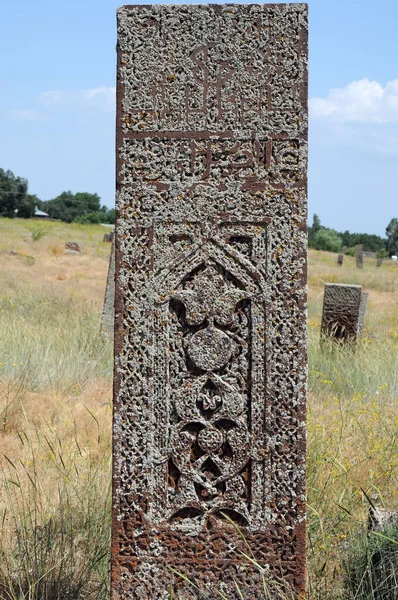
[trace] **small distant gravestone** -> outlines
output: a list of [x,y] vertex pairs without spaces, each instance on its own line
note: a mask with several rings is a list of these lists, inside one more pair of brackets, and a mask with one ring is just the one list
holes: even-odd
[[322,338],[330,337],[336,340],[344,341],[355,341],[362,333],[364,324],[368,293],[362,293],[362,289],[360,285],[337,284],[328,283],[325,284],[321,334]]
[[362,244],[356,246],[356,264],[357,268],[363,268],[363,248]]
[[113,337],[114,329],[114,310],[115,288],[115,249],[113,241],[110,255],[107,280],[105,295],[103,308],[101,322],[101,334],[106,336]]
[[103,237],[103,242],[111,242],[113,241],[114,233],[113,231],[109,233],[105,233]]
[[81,252],[81,247],[79,243],[77,242],[73,242],[69,241],[65,243],[65,253],[76,254],[80,254]]
[[347,250],[347,246],[343,246],[341,251],[344,256]]
[[343,254],[339,254],[338,256],[337,263],[340,267],[341,266],[343,265],[343,260],[344,256]]
[[383,259],[381,258],[377,258],[377,267],[381,267],[383,263]]

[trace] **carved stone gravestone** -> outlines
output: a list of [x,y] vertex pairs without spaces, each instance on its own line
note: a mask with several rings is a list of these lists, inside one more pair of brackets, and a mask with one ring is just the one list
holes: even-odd
[[103,308],[101,322],[101,334],[108,336],[113,337],[114,333],[114,312],[115,290],[115,248],[113,240],[110,254],[108,272],[106,288]]
[[383,259],[381,258],[377,258],[377,267],[381,267],[383,263]]
[[343,264],[344,255],[343,254],[339,254],[337,260],[337,264],[340,266],[344,265]]
[[368,292],[361,292],[361,298],[359,307],[358,326],[357,335],[358,337],[362,336],[365,322],[366,311],[367,307],[368,299]]
[[361,245],[356,245],[356,264],[357,268],[363,268],[363,246]]
[[236,598],[238,584],[245,598],[261,597],[261,574],[238,550],[248,550],[228,518],[240,525],[256,560],[275,578],[283,579],[299,595],[304,592],[305,575],[306,240],[307,98],[307,6],[302,4],[232,5],[125,6],[118,13],[116,296],[112,600],[167,600],[171,593],[186,600],[203,598],[198,590],[167,568],[187,574],[212,599],[220,589],[228,598]]
[[81,254],[81,247],[79,243],[78,242],[74,242],[68,241],[69,242],[65,242],[65,248],[64,253],[77,254]]
[[343,246],[341,250],[341,252],[344,256],[345,255],[347,250],[347,246]]
[[337,284],[329,283],[325,284],[321,333],[322,338],[331,337],[337,340],[344,341],[355,341],[362,333],[364,325],[368,293],[362,292],[362,287],[359,285]]

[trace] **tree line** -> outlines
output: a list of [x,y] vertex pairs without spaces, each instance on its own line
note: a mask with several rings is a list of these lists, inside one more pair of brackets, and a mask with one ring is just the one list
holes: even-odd
[[[55,198],[47,201],[40,200],[37,196],[28,193],[28,180],[14,175],[10,170],[0,169],[0,216],[12,218],[16,217],[25,218],[33,217],[37,208],[47,213],[51,218],[68,222],[93,223],[115,223],[115,209],[110,209],[100,203],[101,199],[96,193],[65,191]],[[355,245],[362,244],[364,251],[376,252],[379,257],[398,255],[398,218],[392,218],[386,229],[386,238],[372,234],[360,233],[352,233],[348,230],[341,232],[322,226],[318,215],[314,214],[312,226],[308,226],[308,240],[310,248],[335,252],[340,252],[343,246],[346,246],[348,254],[355,254]]]
[[96,193],[80,192],[74,194],[70,191],[65,191],[55,198],[47,201],[40,200],[37,196],[28,193],[28,180],[14,175],[10,170],[0,169],[0,216],[12,218],[16,217],[25,218],[30,218],[34,216],[36,208],[48,214],[50,218],[69,222],[92,223],[115,223],[115,209],[110,209],[101,204],[101,199]]
[[347,230],[343,232],[339,232],[333,229],[322,226],[318,215],[314,214],[312,226],[308,226],[308,239],[309,247],[319,250],[324,250],[339,253],[344,245],[347,249],[346,254],[355,255],[355,245],[362,244],[364,252],[376,252],[378,257],[382,258],[394,255],[398,255],[398,218],[392,218],[386,228],[386,237],[384,238],[373,234],[359,233],[352,233]]

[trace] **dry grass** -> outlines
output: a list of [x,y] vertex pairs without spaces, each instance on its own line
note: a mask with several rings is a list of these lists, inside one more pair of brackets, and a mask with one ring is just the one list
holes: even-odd
[[[54,560],[64,561],[66,573],[69,557],[80,547],[81,564],[91,565],[84,598],[107,598],[106,580],[107,556],[95,562],[82,538],[102,541],[89,544],[97,552],[108,543],[109,519],[102,528],[89,520],[88,514],[109,514],[109,497],[111,428],[111,346],[99,338],[99,325],[105,287],[110,245],[102,242],[105,227],[0,220],[0,264],[3,280],[0,296],[0,382],[0,444],[4,455],[0,460],[4,484],[0,491],[0,517],[4,516],[2,546],[14,561],[12,568],[16,573],[15,524],[24,514],[25,531],[51,530],[45,524],[60,522],[60,511],[71,511],[81,516],[75,527],[81,537],[66,536]],[[345,256],[343,268],[336,266],[336,255],[323,252],[309,251],[309,341],[308,486],[308,534],[309,600],[335,600],[348,599],[342,585],[341,561],[349,536],[355,536],[367,518],[368,503],[361,489],[388,507],[398,504],[398,463],[396,402],[398,395],[398,265],[385,261],[378,270],[374,261],[367,259],[361,272],[355,268],[354,259]],[[322,309],[323,287],[326,282],[360,283],[369,296],[365,335],[355,352],[336,347],[319,350],[319,329]],[[64,241],[78,241],[84,250],[81,256],[63,255]],[[46,554],[45,567],[61,576]],[[27,600],[41,599],[38,586]],[[20,600],[17,586],[11,600]],[[44,234],[32,235],[41,226]],[[35,514],[35,524],[26,517]]]
[[[3,521],[0,536],[0,597],[5,600],[72,600],[83,597],[97,599],[109,597],[108,561],[110,522],[110,481],[112,350],[110,342],[99,338],[100,316],[104,296],[110,245],[102,242],[105,227],[97,226],[67,226],[61,223],[44,223],[45,235],[32,235],[38,223],[20,220],[11,221],[0,219],[0,265],[3,281],[0,297],[0,336],[2,343],[0,354],[0,432],[2,483],[0,490],[0,517]],[[65,241],[77,241],[82,245],[83,255],[63,255]]]

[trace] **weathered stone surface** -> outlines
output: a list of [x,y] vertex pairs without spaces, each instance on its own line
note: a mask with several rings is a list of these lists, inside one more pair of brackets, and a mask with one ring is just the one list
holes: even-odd
[[361,292],[361,298],[359,308],[358,323],[357,336],[362,336],[365,322],[366,311],[367,307],[368,299],[368,293],[366,292]]
[[103,237],[103,242],[112,242],[114,237],[114,231],[109,232],[111,233],[105,233]]
[[343,254],[339,254],[337,260],[337,264],[340,266],[344,265],[343,264],[344,255]]
[[398,524],[398,509],[384,508],[376,506],[369,507],[368,525],[368,529],[374,531],[381,531],[387,527]]
[[79,253],[81,253],[81,247],[79,243],[77,242],[73,242],[69,241],[65,243],[65,250],[70,250]]
[[101,332],[103,335],[113,337],[114,333],[114,315],[115,287],[115,247],[113,241],[110,254],[108,272],[107,281],[102,314],[101,321]]
[[262,597],[260,574],[238,552],[245,547],[225,514],[240,524],[257,561],[300,593],[304,592],[305,540],[306,247],[307,83],[307,8],[304,4],[248,5],[127,6],[118,11],[118,71],[115,392],[114,411],[114,481],[112,585],[113,600],[167,600],[171,588],[185,600],[200,599],[199,592],[168,570],[168,566],[185,573],[214,599],[217,587],[229,598],[237,598],[236,581],[246,599]]
[[377,258],[377,267],[381,267],[383,263],[383,259],[381,258]]
[[336,284],[329,284],[325,284],[323,310],[321,330],[322,337],[329,336],[342,341],[355,341],[357,337],[361,335],[364,325],[368,293],[362,293],[360,285]]
[[361,245],[356,245],[356,264],[357,268],[363,268],[363,246]]

